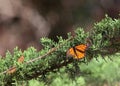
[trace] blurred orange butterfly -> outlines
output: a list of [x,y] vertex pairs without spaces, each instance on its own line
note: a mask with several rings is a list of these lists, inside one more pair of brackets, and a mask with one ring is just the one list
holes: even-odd
[[18,58],[18,63],[22,63],[24,60],[24,56],[20,56],[22,57]]
[[12,73],[16,72],[16,67],[14,66],[12,67],[8,70],[7,71],[8,74],[14,74]]
[[68,49],[67,53],[67,57],[72,57],[76,59],[81,59],[85,57],[85,53],[87,48],[87,45],[83,44],[81,44],[76,46],[69,48],[71,49]]
[[[14,66],[12,67],[9,69],[8,69],[7,73],[10,74],[14,74],[12,73],[16,72],[16,67]],[[24,60],[24,56],[20,56],[22,57],[18,58],[18,63],[22,63]]]

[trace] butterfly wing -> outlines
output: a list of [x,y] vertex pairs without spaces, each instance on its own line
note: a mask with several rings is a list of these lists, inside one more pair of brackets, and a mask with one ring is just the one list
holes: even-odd
[[70,48],[67,52],[67,57],[76,57],[76,55],[73,48],[74,47]]
[[75,46],[75,48],[76,50],[84,53],[86,51],[87,47],[86,45],[82,44],[81,45]]
[[76,46],[75,47],[75,51],[78,59],[84,58],[85,57],[85,53],[87,46],[83,44],[80,45]]

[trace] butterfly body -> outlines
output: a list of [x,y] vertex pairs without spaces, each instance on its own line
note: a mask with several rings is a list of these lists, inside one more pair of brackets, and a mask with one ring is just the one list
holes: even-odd
[[81,44],[76,46],[69,48],[71,49],[68,49],[67,53],[67,57],[72,57],[76,59],[81,59],[85,57],[85,53],[87,48],[87,45],[83,44]]

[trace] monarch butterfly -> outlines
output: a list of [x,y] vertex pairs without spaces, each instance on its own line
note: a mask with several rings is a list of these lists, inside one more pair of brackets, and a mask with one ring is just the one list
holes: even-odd
[[22,57],[18,58],[18,63],[22,63],[24,60],[24,56],[20,56]]
[[72,57],[76,59],[81,59],[85,57],[85,52],[87,48],[87,45],[83,44],[82,44],[75,46],[69,49],[68,49],[67,53],[67,57]]

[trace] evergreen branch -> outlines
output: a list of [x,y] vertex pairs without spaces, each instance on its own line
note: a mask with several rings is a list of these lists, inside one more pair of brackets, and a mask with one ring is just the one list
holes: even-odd
[[[61,44],[56,47],[52,48],[45,54],[36,58],[30,60],[24,63],[25,64],[33,63],[34,62],[39,60],[40,59],[44,58],[50,54],[55,51],[62,46],[67,42],[73,39],[73,37],[72,37],[68,39],[63,43]],[[0,74],[1,75],[6,73],[10,70],[12,69],[12,67],[7,70],[1,73]],[[15,66],[14,68],[16,68]]]
[[50,54],[55,51],[62,46],[67,42],[71,40],[72,39],[74,38],[72,37],[68,39],[63,43],[59,45],[58,46],[51,49],[45,54],[36,58],[30,60],[25,63],[28,64],[38,60],[44,58]]
[[[17,66],[14,66],[12,62],[8,65],[7,63],[9,63],[10,59],[8,59],[5,62],[1,63],[2,65],[6,63],[5,67],[5,68],[9,68],[7,70],[1,73],[0,72],[1,77],[3,73],[4,74],[1,79],[7,82],[8,82],[12,83],[14,80],[6,79],[6,77],[10,77],[13,79],[17,79],[22,80],[20,79],[29,80],[35,78],[41,75],[46,75],[50,72],[56,71],[64,66],[65,66],[75,61],[72,59],[68,59],[66,60],[62,57],[65,57],[65,53],[67,49],[78,44],[85,43],[91,46],[86,50],[86,58],[90,59],[98,57],[98,55],[105,56],[113,54],[120,51],[120,20],[114,20],[108,17],[105,18],[105,19],[95,25],[95,26],[91,32],[91,33],[86,34],[82,28],[78,28],[75,32],[76,35],[73,37],[69,36],[67,40],[63,40],[62,37],[60,38],[58,43],[56,43],[49,39],[43,39],[42,44],[43,44],[45,48],[39,53],[33,52],[35,51],[31,49],[30,52],[28,49],[27,53],[17,53],[20,51],[16,50],[14,58],[18,58],[19,55],[25,55],[26,59],[30,59],[25,62],[21,64],[23,64],[21,67],[22,71],[20,73],[19,70],[21,68],[18,68],[18,72],[17,70],[13,75],[7,76],[9,75],[5,75],[9,71],[13,69],[17,69]],[[86,39],[88,39],[90,40],[90,44],[86,41]],[[12,57],[14,56],[7,54],[9,55],[5,57]],[[28,67],[28,66],[31,68],[26,69],[24,69]],[[57,47],[52,48],[50,47],[55,46]],[[17,61],[14,59],[13,59],[11,60],[13,61]],[[29,63],[34,63],[32,62],[36,62],[36,63],[32,64]],[[19,77],[22,73],[23,76]],[[49,58],[45,58],[47,55],[48,57]],[[37,56],[40,54],[41,54],[41,56]],[[9,65],[12,65],[11,69],[10,66]],[[4,68],[0,70],[5,70]],[[30,58],[35,57],[32,59]],[[39,60],[40,62],[37,63]],[[72,66],[74,67],[73,63]],[[31,53],[32,51],[32,55]],[[44,57],[45,59],[43,59]],[[73,41],[70,41],[71,40]],[[62,58],[59,58],[60,57]],[[80,60],[81,62],[81,59]]]

